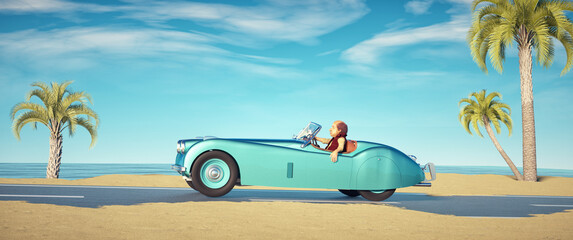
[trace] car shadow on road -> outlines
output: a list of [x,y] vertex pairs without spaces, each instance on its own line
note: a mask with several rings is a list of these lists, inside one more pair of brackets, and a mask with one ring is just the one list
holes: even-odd
[[533,214],[548,214],[573,209],[573,197],[515,196],[434,196],[416,193],[396,193],[387,200],[379,202],[369,201],[361,197],[349,197],[337,191],[270,190],[234,189],[225,196],[213,198],[205,196],[194,190],[181,188],[134,188],[130,189],[114,188],[102,188],[95,191],[87,191],[81,188],[66,191],[66,195],[82,195],[84,198],[29,198],[15,199],[0,198],[0,200],[22,200],[32,203],[50,204],[79,207],[94,208],[113,205],[122,205],[126,206],[151,203],[217,202],[221,201],[234,202],[297,202],[323,204],[356,204],[389,205],[406,209],[444,215],[449,215],[475,217],[529,217]]

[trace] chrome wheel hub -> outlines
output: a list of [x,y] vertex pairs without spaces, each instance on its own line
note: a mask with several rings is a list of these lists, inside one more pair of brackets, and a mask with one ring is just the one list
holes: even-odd
[[207,179],[213,182],[215,182],[220,181],[223,176],[223,171],[220,167],[215,165],[210,165],[206,171],[206,175]]

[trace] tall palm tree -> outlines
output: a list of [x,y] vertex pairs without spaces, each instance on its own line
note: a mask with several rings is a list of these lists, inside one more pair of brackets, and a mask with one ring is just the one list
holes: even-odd
[[[532,49],[535,49],[537,62],[547,68],[552,64],[554,53],[554,47],[552,39],[557,39],[565,48],[567,56],[567,62],[561,73],[562,76],[570,70],[573,65],[573,25],[570,19],[565,15],[564,11],[573,11],[573,2],[566,0],[474,0],[472,6],[474,14],[472,25],[468,33],[467,38],[473,58],[480,68],[487,73],[486,63],[486,56],[490,51],[490,60],[496,70],[501,73],[503,69],[502,65],[505,58],[505,48],[513,44],[514,39],[517,43],[519,62],[521,89],[523,148],[523,168],[526,181],[537,181],[537,168],[532,83]],[[485,6],[476,11],[476,7],[481,3],[487,3]]]
[[[518,180],[522,181],[523,177],[509,157],[501,147],[495,136],[491,126],[493,124],[498,134],[500,133],[500,122],[505,124],[509,131],[510,136],[512,131],[511,108],[506,104],[495,100],[496,97],[502,98],[501,94],[497,92],[492,92],[486,96],[486,90],[482,90],[482,91],[471,93],[468,98],[463,98],[458,104],[467,103],[461,110],[459,114],[459,120],[467,131],[471,134],[470,125],[472,125],[476,133],[481,137],[483,137],[479,129],[478,125],[484,126],[489,136],[497,150],[498,150]],[[473,96],[475,100],[472,99]]]
[[[73,82],[69,81],[61,84],[54,82],[49,87],[47,84],[40,82],[33,83],[32,86],[40,88],[31,90],[27,95],[26,102],[22,102],[15,105],[11,112],[11,117],[13,122],[12,129],[14,134],[19,141],[20,139],[20,131],[27,123],[32,123],[35,130],[38,122],[44,125],[50,130],[50,154],[46,174],[46,178],[59,178],[59,173],[62,154],[62,147],[63,141],[62,132],[67,128],[71,137],[79,126],[83,127],[91,134],[91,143],[90,148],[94,147],[97,136],[97,127],[99,123],[98,115],[90,108],[86,105],[88,101],[92,102],[90,95],[84,92],[73,92],[66,88]],[[43,106],[29,101],[34,95],[43,102]],[[17,116],[15,115],[20,111],[26,111]],[[95,124],[91,121],[95,119]]]

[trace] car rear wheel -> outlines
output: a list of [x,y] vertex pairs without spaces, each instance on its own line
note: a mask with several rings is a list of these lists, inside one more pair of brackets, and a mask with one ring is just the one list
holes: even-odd
[[192,186],[196,190],[205,195],[211,197],[216,197],[223,196],[233,189],[238,177],[238,168],[233,158],[224,152],[216,151],[210,151],[199,156],[193,166],[191,172]]
[[365,190],[358,190],[359,194],[366,199],[372,201],[381,201],[385,200],[391,196],[392,196],[395,191],[395,189],[390,189],[388,190],[377,191]]
[[347,190],[339,189],[340,192],[350,197],[356,197],[360,195],[360,193],[356,190]]

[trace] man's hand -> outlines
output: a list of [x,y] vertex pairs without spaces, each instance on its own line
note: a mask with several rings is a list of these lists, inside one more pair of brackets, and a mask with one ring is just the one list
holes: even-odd
[[337,159],[338,153],[339,152],[335,151],[330,154],[331,160],[333,163],[337,162]]

